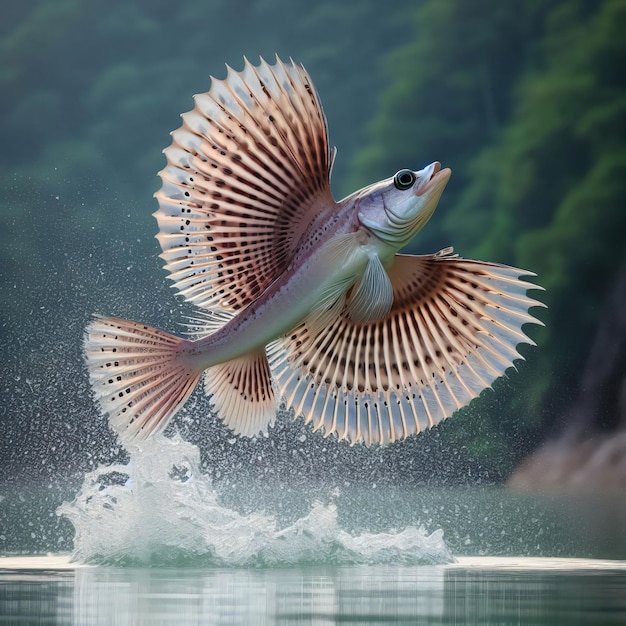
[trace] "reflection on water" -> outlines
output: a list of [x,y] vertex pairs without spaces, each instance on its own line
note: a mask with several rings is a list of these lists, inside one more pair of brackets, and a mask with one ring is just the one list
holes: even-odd
[[[254,624],[290,622],[325,623],[340,616],[382,617],[386,619],[442,614],[443,571],[426,569],[420,576],[415,569],[402,570],[378,568],[326,570],[325,569],[260,571],[215,570],[211,572],[185,573],[181,578],[180,571],[129,570],[83,570],[77,575],[74,596],[74,617],[77,624],[110,624],[127,620],[132,623],[148,616],[179,624],[220,623]],[[419,578],[425,587],[416,594],[416,583]],[[90,598],[86,604],[81,598]]]
[[537,624],[572,623],[620,624],[626,620],[626,568],[623,563],[595,568],[588,562],[564,561],[552,568],[531,561],[523,567],[509,568],[490,564],[488,560],[474,559],[474,567],[466,562],[453,566],[375,566],[309,567],[282,569],[147,569],[83,567],[63,572],[12,570],[0,571],[0,623],[70,623],[84,625],[149,624],[324,624],[348,621],[355,623]]
[[74,566],[67,557],[0,557],[0,624],[215,624],[384,623],[483,624],[626,623],[626,563],[528,558],[506,563],[480,557],[461,557],[452,565],[453,555],[596,557],[626,557],[626,506],[619,498],[607,503],[592,497],[538,496],[511,493],[499,488],[468,489],[414,488],[390,485],[307,491],[261,481],[218,489],[201,470],[196,447],[176,439],[154,441],[149,454],[132,457],[127,465],[104,465],[85,475],[81,485],[66,485],[64,491],[18,487],[0,493],[0,555],[70,551],[78,562],[99,566]]

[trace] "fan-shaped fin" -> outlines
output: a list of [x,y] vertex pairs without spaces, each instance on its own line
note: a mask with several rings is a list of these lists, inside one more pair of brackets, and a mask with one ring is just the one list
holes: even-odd
[[127,441],[134,438],[143,439],[154,433],[163,431],[176,413],[183,405],[200,379],[203,372],[187,362],[181,349],[185,341],[167,333],[143,324],[123,319],[96,316],[86,329],[84,349],[92,387],[103,412],[108,413],[111,426]]
[[270,370],[265,350],[259,350],[234,360],[210,368],[205,375],[205,385],[206,393],[213,396],[213,403],[215,411],[236,434],[254,436],[267,430],[267,426],[274,422],[277,407],[272,386]]
[[534,344],[521,329],[525,323],[542,324],[527,311],[531,307],[544,305],[526,295],[527,290],[541,288],[519,278],[530,273],[510,267],[447,256],[451,249],[437,255],[417,256],[397,255],[389,272],[394,292],[394,305],[387,316],[372,323],[360,324],[352,322],[347,305],[334,322],[316,334],[311,333],[306,320],[270,355],[275,378],[288,405],[317,427],[354,442],[383,443],[398,440],[436,424],[470,402],[520,357],[515,348],[520,342]]
[[295,63],[285,64],[277,58],[274,66],[262,61],[257,68],[246,61],[242,73],[229,69],[225,80],[212,79],[211,91],[195,96],[195,109],[183,115],[183,126],[172,133],[173,143],[165,152],[168,166],[159,173],[164,185],[155,195],[161,207],[155,214],[160,230],[158,238],[163,251],[162,255],[175,286],[186,299],[201,307],[237,312],[252,302],[287,266],[303,234],[317,217],[335,208],[329,185],[331,154],[328,147],[326,121],[317,95],[307,72]]

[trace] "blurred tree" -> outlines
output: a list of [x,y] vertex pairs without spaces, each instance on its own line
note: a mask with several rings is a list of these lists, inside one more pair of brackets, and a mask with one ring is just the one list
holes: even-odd
[[[495,143],[480,154],[472,166],[472,183],[449,217],[448,228],[454,234],[456,224],[468,225],[477,214],[483,213],[483,236],[476,235],[472,254],[487,258],[496,258],[534,270],[547,291],[543,299],[550,307],[544,318],[548,322],[527,383],[529,390],[519,407],[530,416],[557,415],[580,375],[581,363],[589,351],[591,338],[607,293],[625,259],[626,223],[626,53],[623,36],[626,28],[626,1],[608,0],[602,3],[561,2],[546,14],[545,33],[541,46],[542,64],[523,73],[516,88],[518,98],[511,121]],[[458,237],[467,237],[468,228],[458,228]]]

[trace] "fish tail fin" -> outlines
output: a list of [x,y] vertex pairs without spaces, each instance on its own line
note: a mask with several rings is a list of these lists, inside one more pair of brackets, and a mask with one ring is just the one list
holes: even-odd
[[190,363],[181,349],[188,341],[140,323],[117,318],[96,316],[87,327],[84,342],[84,351],[94,394],[103,413],[107,413],[111,427],[126,439],[144,439],[154,433],[163,431],[176,413],[183,405],[196,386],[202,374],[202,370]]

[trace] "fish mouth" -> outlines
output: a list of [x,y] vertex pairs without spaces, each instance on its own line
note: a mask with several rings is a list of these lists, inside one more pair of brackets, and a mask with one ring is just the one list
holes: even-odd
[[450,178],[451,172],[450,168],[441,169],[441,162],[434,162],[429,166],[425,176],[423,177],[424,181],[417,188],[415,192],[416,197],[424,195],[440,185],[444,185],[448,180]]

